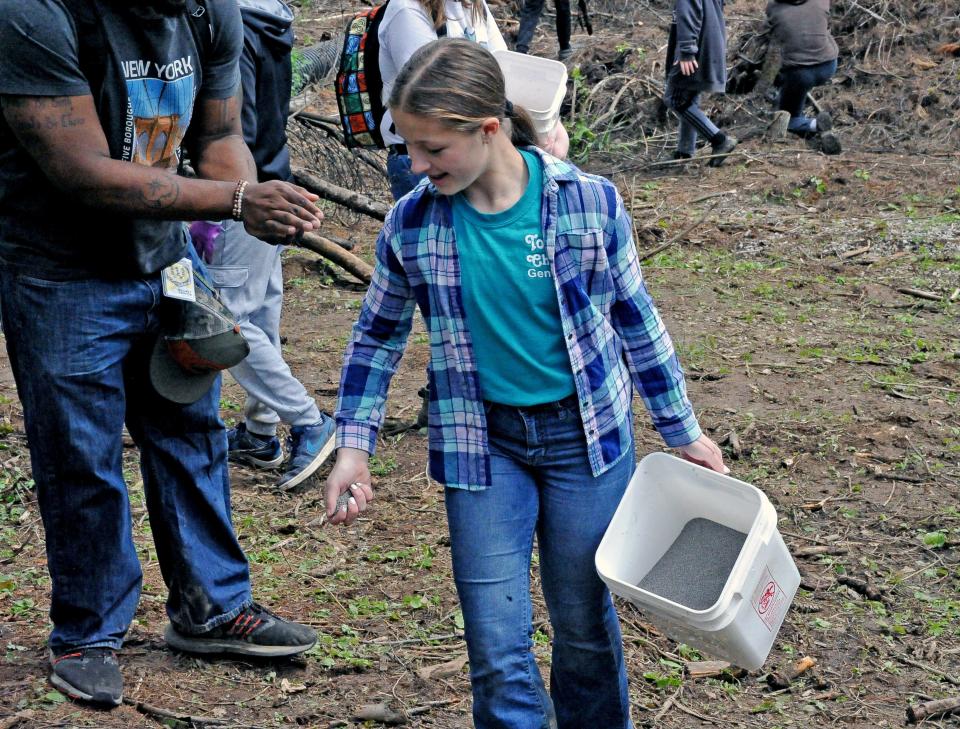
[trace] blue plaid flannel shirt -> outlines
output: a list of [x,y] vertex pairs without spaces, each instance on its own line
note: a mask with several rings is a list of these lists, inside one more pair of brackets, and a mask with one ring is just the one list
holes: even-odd
[[[545,245],[556,286],[562,326],[573,371],[592,473],[599,475],[633,450],[631,396],[636,385],[659,433],[670,447],[693,443],[702,434],[686,392],[685,381],[670,338],[644,285],[628,215],[614,184],[603,178],[586,174],[569,163],[539,152],[544,167],[543,223]],[[377,241],[375,270],[345,355],[336,414],[338,446],[374,452],[377,433],[384,419],[387,389],[405,348],[416,306],[420,308],[428,329],[430,352],[429,379],[429,474],[445,486],[477,490],[489,485],[489,455],[485,414],[472,344],[463,306],[460,269],[449,200],[425,180],[393,208]]]

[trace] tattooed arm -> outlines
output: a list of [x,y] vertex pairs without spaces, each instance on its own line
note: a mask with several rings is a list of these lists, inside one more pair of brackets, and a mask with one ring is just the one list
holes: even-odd
[[199,176],[205,179],[235,181],[243,178],[256,183],[257,175],[255,163],[244,139],[241,124],[242,91],[239,87],[232,97],[221,99],[199,99],[195,108],[192,126],[196,131],[195,140],[195,168]]
[[[204,176],[230,173],[226,181],[181,178],[170,171],[112,159],[91,95],[50,97],[0,95],[0,109],[17,140],[49,179],[67,194],[75,196],[88,206],[144,217],[183,220],[231,218],[236,180],[247,179],[253,162],[240,136],[233,142],[231,134],[214,134],[203,143],[205,150],[199,172]],[[316,229],[321,221],[313,203],[317,197],[295,186],[277,182],[258,184],[251,182],[244,196],[243,222],[250,233],[265,240],[283,242],[300,233]],[[223,152],[224,145],[235,150],[238,144],[245,151],[223,155],[235,161],[231,164],[210,162]]]

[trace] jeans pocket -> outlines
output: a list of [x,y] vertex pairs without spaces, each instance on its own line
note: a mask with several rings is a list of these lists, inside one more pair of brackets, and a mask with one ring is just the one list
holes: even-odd
[[32,357],[37,371],[52,376],[80,377],[106,369],[127,346],[122,341],[136,315],[127,316],[124,307],[115,305],[117,300],[131,300],[130,311],[135,311],[135,297],[140,285],[136,282],[117,282],[95,279],[73,280],[50,280],[20,274],[16,279],[16,288],[9,303],[16,311],[16,320],[21,323],[18,348],[24,357]]

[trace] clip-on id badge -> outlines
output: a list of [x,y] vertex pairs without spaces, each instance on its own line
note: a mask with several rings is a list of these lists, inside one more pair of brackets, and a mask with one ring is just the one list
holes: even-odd
[[162,293],[166,297],[195,302],[196,294],[193,273],[193,265],[191,260],[185,257],[161,270],[162,286]]

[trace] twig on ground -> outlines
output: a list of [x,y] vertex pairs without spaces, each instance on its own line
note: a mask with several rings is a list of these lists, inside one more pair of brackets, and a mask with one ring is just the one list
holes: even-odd
[[930,718],[949,715],[950,714],[960,712],[960,697],[952,697],[910,706],[906,709],[907,720],[912,723],[917,723],[925,719]]
[[913,660],[902,655],[894,654],[895,658],[902,663],[928,672],[933,675],[938,677],[947,682],[956,686],[960,686],[960,679],[944,672],[937,668],[929,664]]
[[685,236],[704,222],[708,216],[712,213],[719,203],[719,201],[711,205],[697,220],[663,243],[652,250],[642,255],[639,260],[641,263],[648,260],[673,245],[676,241]]
[[923,299],[937,302],[942,301],[944,297],[935,293],[908,287],[898,287],[896,290],[901,293]]

